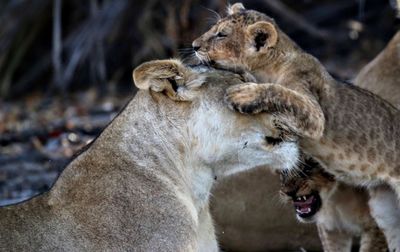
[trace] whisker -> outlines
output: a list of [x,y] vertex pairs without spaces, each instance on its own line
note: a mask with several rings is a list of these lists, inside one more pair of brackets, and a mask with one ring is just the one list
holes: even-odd
[[182,47],[185,48],[191,48],[192,46],[192,42],[185,42],[187,43],[182,43]]
[[221,15],[215,11],[211,9],[204,6],[200,6],[204,9],[207,10],[213,14],[212,18],[214,18],[214,20],[211,20],[215,23],[216,23],[220,20],[222,19]]
[[288,172],[288,177],[291,179],[299,177],[301,177],[301,175],[300,175],[302,172],[300,168],[296,165],[294,165],[292,170],[291,168]]
[[193,51],[189,53],[184,53],[180,54],[182,55],[182,60],[184,64],[193,65],[197,65],[199,62],[199,58],[195,56],[194,51]]
[[181,51],[194,51],[194,49],[192,48],[179,48],[176,50]]
[[285,207],[290,201],[290,198],[284,193],[281,191],[279,191],[275,197],[279,199],[275,202],[279,203],[280,208],[281,207]]
[[208,54],[209,53],[206,54],[207,64],[210,65],[211,60]]

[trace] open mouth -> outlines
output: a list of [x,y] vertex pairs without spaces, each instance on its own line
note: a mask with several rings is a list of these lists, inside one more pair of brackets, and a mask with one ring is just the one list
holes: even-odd
[[315,215],[319,210],[321,206],[321,199],[318,193],[314,192],[313,193],[306,195],[300,196],[296,196],[292,198],[296,213],[299,217],[304,218],[309,218]]

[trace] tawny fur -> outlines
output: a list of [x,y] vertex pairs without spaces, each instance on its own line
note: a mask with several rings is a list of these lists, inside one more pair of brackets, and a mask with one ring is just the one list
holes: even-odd
[[[362,89],[334,80],[317,59],[301,50],[286,34],[282,32],[272,19],[261,13],[246,9],[242,6],[236,6],[230,15],[222,19],[207,32],[193,42],[198,57],[203,61],[207,61],[215,66],[240,72],[249,71],[256,77],[258,85],[251,83],[239,85],[229,89],[226,98],[230,106],[243,113],[257,113],[263,111],[277,113],[287,118],[285,123],[277,122],[277,126],[295,133],[302,137],[300,142],[303,150],[316,159],[340,180],[344,180],[353,184],[375,186],[385,182],[393,187],[398,195],[400,194],[400,115],[397,109],[377,96]],[[400,243],[395,247],[400,250]]]
[[393,37],[383,51],[376,56],[373,60],[364,67],[362,69],[355,79],[353,84],[366,89],[380,96],[391,103],[397,108],[400,108],[400,30]]
[[318,211],[312,216],[307,218],[303,218],[297,215],[298,219],[303,222],[315,222],[318,227],[319,235],[325,252],[350,252],[354,237],[361,237],[359,244],[362,252],[387,252],[386,238],[371,215],[368,203],[368,193],[365,189],[352,187],[340,182],[335,181],[334,177],[330,174],[324,171],[317,163],[306,160],[297,173],[290,173],[282,172],[281,177],[281,194],[290,200],[299,197],[311,195],[317,195],[322,202]]
[[[400,177],[400,149],[395,147],[400,145],[400,116],[398,110],[382,99],[365,90],[334,80],[317,59],[301,50],[292,40],[279,29],[272,19],[261,13],[250,10],[241,10],[221,20],[202,36],[192,43],[201,49],[198,49],[199,58],[208,59],[220,67],[245,69],[255,75],[259,83],[270,82],[265,84],[256,84],[248,83],[235,86],[228,90],[226,98],[229,104],[237,110],[247,113],[257,113],[261,111],[277,113],[291,118],[281,125],[304,136],[301,140],[303,150],[318,160],[336,176],[360,184],[371,184],[385,181],[399,189]],[[269,33],[277,33],[278,41],[269,47],[268,40],[264,41],[264,47],[256,49],[253,34],[248,34],[247,27],[262,22],[259,33],[266,32],[265,37],[269,38]],[[216,36],[221,30],[227,35],[221,39]],[[274,30],[269,25],[265,30],[262,24],[266,22],[273,24]]]
[[[369,63],[362,69],[355,79],[355,85],[362,87],[380,96],[391,103],[399,109],[400,107],[400,32],[397,32],[384,49]],[[390,188],[381,186],[376,188],[372,187],[370,189],[371,199],[369,203],[372,214],[377,221],[379,226],[383,231],[388,240],[389,246],[392,250],[400,247],[400,205],[393,192]]]
[[[223,103],[223,96],[227,87],[242,82],[238,75],[227,72],[185,68],[178,60],[148,62],[134,72],[138,87],[158,91],[141,90],[125,108],[89,147],[66,167],[50,191],[25,202],[0,208],[0,251],[217,251],[218,249],[208,205],[209,192],[216,177],[221,177],[262,165],[267,165],[277,169],[281,166],[288,168],[297,161],[297,143],[289,142],[274,146],[266,143],[265,137],[280,132],[272,126],[272,118],[260,117],[256,119],[230,111]],[[172,69],[176,74],[178,69],[184,69],[183,80],[180,84],[173,80],[164,83],[159,89],[160,79]],[[171,98],[183,98],[186,102],[175,102]],[[165,89],[174,93],[165,95]],[[142,71],[144,66],[150,70]],[[145,84],[140,80],[149,80]]]

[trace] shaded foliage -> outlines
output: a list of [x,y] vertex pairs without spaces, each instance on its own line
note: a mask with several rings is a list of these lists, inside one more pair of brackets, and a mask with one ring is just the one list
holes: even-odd
[[[131,70],[143,60],[191,55],[191,41],[209,27],[210,23],[215,22],[217,13],[224,14],[227,3],[223,0],[176,0],[172,1],[152,0],[92,0],[88,1],[66,0],[6,0],[0,2],[0,80],[0,97],[12,98],[21,95],[25,95],[32,90],[41,90],[49,94],[60,93],[64,94],[74,90],[96,85],[99,95],[104,95],[118,83],[118,87],[126,87],[133,88],[131,82]],[[274,17],[284,30],[304,48],[325,62],[330,70],[339,75],[349,77],[352,73],[346,72],[346,67],[355,62],[365,62],[381,49],[397,28],[395,12],[388,1],[366,0],[357,1],[339,0],[305,0],[301,1],[256,0],[243,1],[246,7],[262,11]],[[335,63],[337,58],[342,58],[339,64]]]

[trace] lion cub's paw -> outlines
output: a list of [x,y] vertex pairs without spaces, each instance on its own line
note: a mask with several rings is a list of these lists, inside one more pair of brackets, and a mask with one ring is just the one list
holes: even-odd
[[260,86],[255,83],[245,83],[241,84],[235,85],[227,89],[224,97],[225,101],[231,109],[238,111],[241,113],[256,114],[262,112],[263,108],[263,98],[259,91]]

